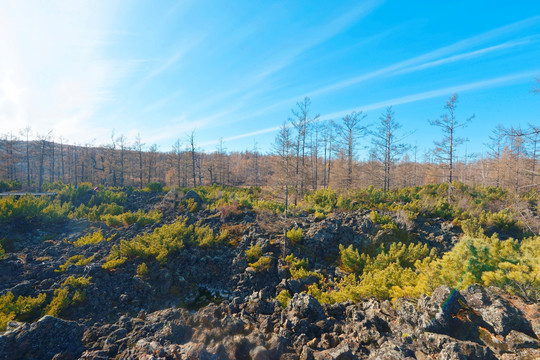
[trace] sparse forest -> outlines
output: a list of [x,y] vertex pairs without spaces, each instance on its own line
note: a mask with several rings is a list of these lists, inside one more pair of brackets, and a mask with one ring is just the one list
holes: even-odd
[[[407,143],[407,135],[415,129],[403,129],[398,116],[390,107],[383,112],[378,120],[369,120],[361,113],[351,113],[340,119],[321,121],[310,112],[311,101],[307,98],[297,104],[288,120],[277,135],[270,153],[260,153],[257,147],[241,152],[228,152],[221,138],[214,152],[206,153],[198,150],[195,132],[177,140],[171,150],[161,149],[155,144],[145,144],[140,136],[129,139],[112,131],[109,144],[69,144],[66,139],[55,138],[54,134],[33,134],[30,128],[22,129],[19,134],[3,134],[0,139],[0,168],[1,190],[42,190],[54,182],[76,185],[82,182],[114,187],[132,187],[142,189],[149,183],[157,182],[164,186],[192,187],[213,185],[238,186],[259,186],[282,193],[286,186],[289,200],[296,204],[307,192],[323,188],[331,188],[341,191],[372,186],[386,191],[397,188],[456,181],[464,183],[499,187],[522,193],[537,187],[539,176],[540,126],[533,125],[523,128],[505,128],[499,125],[493,128],[484,155],[464,153],[460,148],[467,135],[465,125],[472,120],[456,113],[457,95],[453,94],[444,107],[447,113],[429,123],[441,129],[440,138],[435,140],[433,148],[425,153],[419,153],[418,148]],[[370,145],[368,158],[359,158],[358,151]],[[375,130],[367,131],[370,124],[375,124]],[[29,140],[32,134],[38,140]]]

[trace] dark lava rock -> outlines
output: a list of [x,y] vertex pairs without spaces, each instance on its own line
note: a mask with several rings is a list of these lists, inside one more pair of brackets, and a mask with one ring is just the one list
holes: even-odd
[[0,359],[12,360],[21,359],[50,359],[59,354],[57,358],[66,358],[68,354],[72,354],[73,358],[77,358],[83,351],[83,347],[81,341],[84,329],[82,326],[72,321],[67,321],[50,316],[45,316],[38,321],[30,325],[26,324],[15,329],[0,336]]
[[305,293],[297,293],[291,299],[287,308],[289,311],[289,315],[297,317],[301,319],[305,318],[311,321],[315,321],[323,319],[325,316],[324,310],[320,303],[314,298],[312,296]]

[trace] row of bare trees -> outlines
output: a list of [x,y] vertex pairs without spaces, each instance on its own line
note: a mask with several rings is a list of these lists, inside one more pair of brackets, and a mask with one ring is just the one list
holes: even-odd
[[[65,139],[55,137],[51,134],[33,136],[31,128],[25,128],[17,136],[11,133],[0,136],[0,180],[21,182],[27,189],[42,189],[45,183],[59,181],[76,185],[81,182],[114,186],[130,186],[142,188],[151,182],[159,182],[165,185],[184,187],[217,184],[241,186],[264,186],[283,190],[284,199],[296,202],[309,190],[328,187],[344,189],[373,185],[387,191],[391,188],[454,180],[486,184],[522,191],[538,185],[538,146],[540,127],[531,125],[526,128],[504,128],[500,126],[494,128],[486,154],[467,154],[458,156],[457,148],[466,141],[459,133],[472,117],[461,121],[456,116],[457,95],[453,95],[446,103],[444,115],[430,123],[441,130],[441,140],[435,141],[435,148],[419,155],[418,147],[405,143],[410,132],[403,131],[391,107],[386,109],[375,124],[367,124],[365,113],[353,112],[338,120],[321,120],[319,116],[310,114],[311,103],[309,97],[296,104],[290,119],[283,124],[276,137],[270,154],[260,154],[256,144],[251,150],[242,152],[228,152],[221,138],[214,152],[206,153],[198,150],[194,133],[176,141],[170,151],[161,151],[155,143],[147,147],[140,136],[130,140],[125,136],[112,133],[108,144],[99,146],[66,144]],[[359,150],[367,151],[368,157],[360,160]]]

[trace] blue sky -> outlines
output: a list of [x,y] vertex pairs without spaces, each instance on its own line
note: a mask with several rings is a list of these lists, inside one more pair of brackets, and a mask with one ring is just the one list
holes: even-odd
[[467,152],[483,152],[491,130],[500,123],[507,127],[540,123],[540,96],[531,92],[540,73],[540,1],[476,1],[217,1],[0,1],[0,133],[17,132],[28,124],[35,135],[51,133],[73,143],[98,145],[110,142],[111,131],[125,135],[131,143],[139,132],[146,145],[158,144],[161,151],[169,151],[177,138],[186,143],[187,135],[193,130],[200,149],[214,152],[220,137],[229,151],[252,149],[256,141],[262,151],[270,151],[276,129],[291,116],[291,108],[306,96],[311,97],[313,114],[320,114],[321,118],[338,120],[348,112],[363,110],[367,115],[366,124],[375,123],[386,106],[393,105],[396,118],[402,125],[402,133],[415,132],[406,139],[423,152],[433,147],[433,141],[441,138],[440,130],[428,125],[428,120],[441,116],[446,100],[456,91],[459,95],[457,118],[464,119],[475,113],[475,120],[460,134],[468,139]]

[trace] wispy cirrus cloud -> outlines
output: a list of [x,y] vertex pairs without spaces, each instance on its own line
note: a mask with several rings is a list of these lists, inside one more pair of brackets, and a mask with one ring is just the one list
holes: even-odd
[[303,54],[317,46],[327,41],[341,33],[364,17],[368,15],[380,6],[384,2],[381,0],[368,0],[348,10],[344,14],[330,22],[315,28],[308,32],[308,36],[296,35],[299,37],[290,45],[279,47],[276,52],[271,54],[263,65],[247,75],[244,79],[238,79],[235,86],[210,97],[202,101],[198,105],[199,108],[207,106],[232,97],[244,96],[251,97],[264,91],[264,87],[260,87],[265,80],[290,66]]
[[[411,103],[434,98],[473,90],[477,90],[498,87],[522,81],[528,81],[540,72],[540,69],[537,70],[513,74],[475,82],[442,88],[400,97],[388,99],[373,103],[363,105],[356,107],[327,114],[323,114],[319,117],[319,121],[338,119],[354,111],[371,111],[385,108],[389,106],[394,106]],[[274,132],[280,129],[282,126],[274,126],[225,138],[224,141],[231,141],[245,138]],[[208,145],[217,144],[218,140],[203,144]]]

